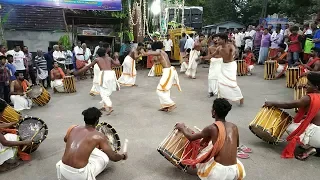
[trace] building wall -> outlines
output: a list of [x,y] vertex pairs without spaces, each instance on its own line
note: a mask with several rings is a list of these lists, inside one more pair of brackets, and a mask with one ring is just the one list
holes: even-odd
[[[42,50],[43,52],[47,52],[49,46],[49,42],[57,42],[60,38],[62,36],[66,34],[65,32],[61,32],[41,31],[21,31],[23,30],[16,31],[12,31],[6,30],[4,36],[7,41],[23,41],[23,44],[28,47],[30,52],[35,52],[38,50]],[[71,40],[71,33],[69,33],[70,38]]]

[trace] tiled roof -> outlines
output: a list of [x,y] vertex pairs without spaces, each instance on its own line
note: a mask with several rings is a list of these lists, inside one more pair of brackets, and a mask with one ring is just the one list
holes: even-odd
[[47,31],[56,31],[65,30],[65,25],[63,15],[63,10],[54,8],[29,6],[13,5],[2,4],[2,9],[0,10],[0,14],[2,17],[8,12],[10,12],[8,19],[4,26],[5,29],[20,30],[31,30],[40,31],[38,30]]

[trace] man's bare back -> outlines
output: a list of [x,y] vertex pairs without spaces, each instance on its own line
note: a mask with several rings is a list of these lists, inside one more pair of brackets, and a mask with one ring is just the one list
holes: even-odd
[[171,66],[171,64],[168,56],[167,53],[162,50],[158,49],[155,51],[151,51],[144,53],[143,52],[143,56],[149,56],[147,55],[156,56],[158,62],[160,62],[164,69],[165,68],[170,68]]

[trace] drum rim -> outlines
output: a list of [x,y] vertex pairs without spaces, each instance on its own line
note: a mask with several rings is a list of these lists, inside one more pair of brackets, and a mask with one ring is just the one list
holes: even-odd
[[[254,125],[249,125],[249,128],[252,133],[260,139],[263,140],[263,141],[269,143],[267,144],[276,145],[280,142],[279,141],[271,142],[272,141],[267,141],[261,137],[256,134],[252,129],[252,126]],[[255,126],[257,126],[256,124]]]
[[28,88],[28,89],[32,89],[33,86],[40,86],[42,88],[42,92],[41,93],[38,97],[34,97],[32,98],[28,96],[28,97],[32,99],[36,99],[42,95],[43,95],[46,91],[48,95],[49,93],[49,101],[51,97],[51,96],[49,92],[49,91],[46,90],[41,84],[37,83],[38,84],[33,84],[29,87]]
[[16,125],[16,131],[19,138],[21,141],[19,130],[20,124],[25,121],[30,119],[34,119],[40,121],[42,124],[43,122],[43,126],[45,127],[43,127],[45,130],[44,134],[43,139],[42,139],[37,142],[33,142],[33,144],[39,144],[43,142],[47,137],[48,133],[48,128],[46,123],[41,119],[36,117],[30,116],[31,117],[27,117],[20,120]]
[[113,126],[106,122],[103,122],[99,123],[96,127],[97,130],[97,127],[106,125],[114,134],[114,136],[117,142],[117,149],[116,147],[115,151],[120,151],[121,147],[120,137],[119,136],[117,132],[113,127]]
[[[176,167],[179,167],[177,168],[185,172],[186,172],[188,167],[190,166],[186,165],[185,165],[180,162],[176,161],[178,160],[173,159],[173,161],[169,159],[165,156],[165,152],[164,149],[158,148],[157,151],[167,160]],[[169,155],[168,153],[167,155]],[[175,165],[174,163],[175,161]]]

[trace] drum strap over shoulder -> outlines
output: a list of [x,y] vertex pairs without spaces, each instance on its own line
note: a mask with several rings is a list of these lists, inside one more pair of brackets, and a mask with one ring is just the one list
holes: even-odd
[[73,125],[69,127],[66,134],[66,137],[67,139],[70,133],[74,127],[79,126],[77,125]]

